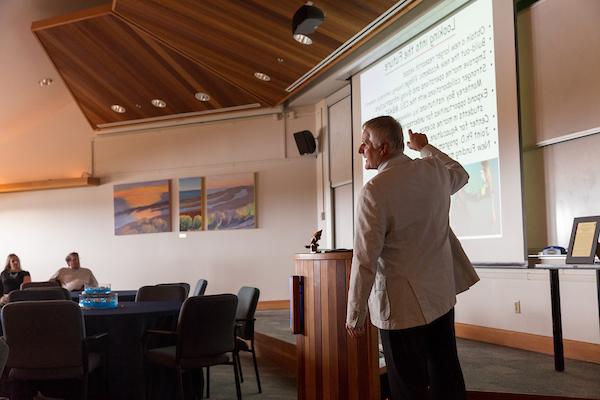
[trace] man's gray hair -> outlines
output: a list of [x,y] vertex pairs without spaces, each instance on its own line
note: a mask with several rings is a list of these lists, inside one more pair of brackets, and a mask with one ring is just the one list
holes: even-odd
[[384,143],[388,143],[393,153],[398,150],[402,153],[404,149],[403,132],[401,124],[396,119],[391,116],[382,116],[371,119],[362,125],[363,130],[368,129],[370,132],[370,141],[377,149]]

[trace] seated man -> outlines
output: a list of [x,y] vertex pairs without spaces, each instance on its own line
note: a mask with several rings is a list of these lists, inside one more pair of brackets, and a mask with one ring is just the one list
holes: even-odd
[[91,270],[86,268],[81,268],[78,253],[73,252],[66,256],[67,267],[60,268],[49,280],[58,280],[62,287],[70,291],[83,290],[86,285],[94,287],[99,285]]

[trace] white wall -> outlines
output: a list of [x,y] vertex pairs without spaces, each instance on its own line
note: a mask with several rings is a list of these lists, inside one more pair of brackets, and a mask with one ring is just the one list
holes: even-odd
[[[539,24],[554,30],[553,35],[562,35],[566,25],[556,25],[554,20],[540,19],[548,9],[563,7],[566,14],[571,14],[574,9],[567,1],[552,0],[538,3],[517,15],[519,58],[521,125],[523,155],[524,199],[528,245],[531,254],[548,245],[568,247],[573,218],[600,214],[600,174],[597,167],[597,151],[600,147],[600,134],[540,148],[535,144],[548,137],[539,121],[541,104],[534,93],[541,91],[540,72],[548,65],[536,59],[542,47],[556,56],[556,44],[541,34]],[[460,295],[456,313],[456,321],[473,324],[549,336],[552,332],[549,277],[547,271],[478,269],[482,280],[470,292]],[[572,270],[560,272],[561,306],[564,338],[600,344],[600,333],[598,329],[598,306],[595,275],[593,271]],[[582,0],[577,11],[594,15],[593,10],[597,8],[597,2]],[[562,124],[562,132],[553,131],[554,136],[570,133],[572,126]],[[514,301],[521,301],[522,314],[514,314]],[[566,71],[563,77],[567,83],[572,75],[577,75],[580,71]],[[569,93],[565,91],[560,103],[571,103]],[[577,20],[562,20],[563,24],[577,25]],[[589,78],[597,82],[597,75]],[[578,62],[569,57],[568,62]]]
[[[459,295],[456,308],[456,322],[547,336],[552,336],[552,327],[549,278],[548,271],[512,270],[493,270],[481,268],[476,270],[482,280],[468,291]],[[598,310],[596,304],[596,296],[595,275],[593,271],[560,271],[561,306],[563,330],[563,338],[593,343],[600,343],[600,335],[598,331]],[[515,313],[514,304],[520,300],[521,314]]]
[[[185,281],[193,285],[198,278],[205,278],[209,281],[207,293],[236,292],[242,284],[261,288],[261,300],[288,299],[288,278],[293,270],[292,254],[300,252],[317,225],[316,210],[315,159],[299,157],[291,133],[305,129],[314,130],[314,107],[297,109],[293,118],[279,118],[269,116],[158,130],[144,133],[115,135],[95,138],[95,174],[103,180],[100,187],[8,194],[0,196],[0,249],[3,253],[15,252],[21,257],[23,266],[31,272],[34,280],[45,280],[59,267],[64,265],[64,255],[73,250],[79,251],[83,266],[91,267],[100,282],[112,283],[114,289],[133,289],[145,284]],[[178,239],[178,232],[123,236],[114,236],[113,199],[113,184],[173,178],[173,227],[178,228],[177,187],[176,178],[256,171],[258,228],[249,230],[189,233],[185,239]],[[45,164],[52,165],[52,158],[41,148],[37,148],[29,157],[35,165],[37,157],[44,157],[37,165],[38,174],[45,178]],[[68,173],[64,170],[52,172],[54,176]],[[3,173],[10,177],[11,171],[3,168]],[[13,176],[22,176],[16,168]],[[69,132],[76,140],[77,132]],[[89,141],[80,150],[88,149]]]

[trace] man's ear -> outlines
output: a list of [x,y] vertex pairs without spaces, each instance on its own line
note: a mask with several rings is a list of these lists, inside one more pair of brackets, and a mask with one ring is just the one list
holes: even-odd
[[381,156],[384,157],[388,155],[389,153],[389,144],[385,142],[379,147],[381,147],[380,152],[381,150]]

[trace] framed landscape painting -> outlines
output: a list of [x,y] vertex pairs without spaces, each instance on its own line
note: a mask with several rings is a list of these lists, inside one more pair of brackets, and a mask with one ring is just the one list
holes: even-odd
[[207,230],[232,230],[239,229],[256,228],[255,191],[255,173],[245,173],[243,174],[212,176],[206,178],[207,212]]
[[202,177],[193,177],[191,178],[183,178],[179,179],[179,231],[198,231],[202,230],[203,223],[202,218]]
[[115,185],[114,188],[114,205],[115,235],[125,235],[164,232],[171,232],[171,203],[170,199],[171,185],[170,179],[154,181]]

